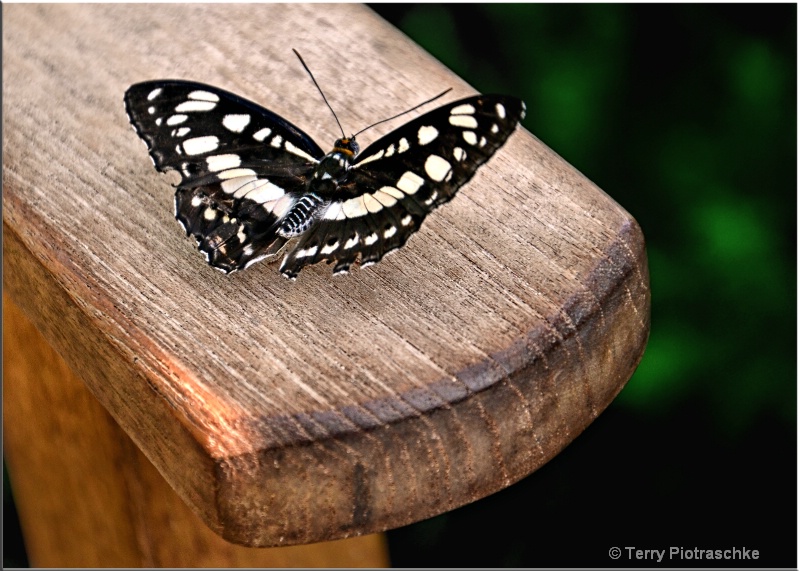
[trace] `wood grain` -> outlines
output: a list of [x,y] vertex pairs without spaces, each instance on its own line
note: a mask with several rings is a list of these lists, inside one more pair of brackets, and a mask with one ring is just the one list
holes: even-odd
[[[188,505],[214,530],[230,541],[253,546],[288,545],[359,535],[410,523],[473,501],[523,478],[559,452],[607,406],[631,375],[642,354],[649,329],[649,288],[644,241],[638,225],[623,208],[522,128],[453,201],[432,215],[404,249],[373,267],[334,279],[325,265],[305,269],[296,283],[286,281],[267,263],[227,277],[207,266],[173,219],[169,179],[156,173],[128,124],[120,100],[127,86],[140,80],[173,77],[209,82],[264,104],[324,142],[336,139],[336,127],[289,48],[296,47],[315,72],[347,130],[355,130],[452,85],[454,99],[474,91],[364,7],[291,5],[232,6],[210,5],[4,5],[4,283],[10,294]],[[397,125],[382,125],[369,133],[374,139]]]
[[169,486],[159,473],[12,301],[4,295],[3,306],[4,422],[4,451],[10,473],[21,476],[12,481],[15,494],[24,500],[18,503],[29,558],[33,567],[168,567],[175,568],[210,567],[383,567],[389,565],[385,539],[379,534],[304,546],[258,549],[229,544],[205,526]]

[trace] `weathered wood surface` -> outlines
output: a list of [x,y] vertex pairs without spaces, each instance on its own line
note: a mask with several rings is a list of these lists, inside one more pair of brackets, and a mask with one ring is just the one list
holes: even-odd
[[229,543],[210,530],[183,502],[108,413],[12,301],[3,296],[4,435],[6,459],[13,478],[13,490],[21,500],[17,506],[23,524],[29,559],[33,567],[147,567],[151,568],[236,567],[383,567],[389,564],[384,535],[380,534],[285,548],[250,548]]
[[[522,128],[453,201],[432,215],[405,248],[376,266],[333,279],[326,264],[305,269],[294,284],[265,263],[228,277],[208,267],[173,219],[169,178],[156,173],[125,117],[121,97],[128,85],[141,80],[173,77],[209,82],[264,104],[324,142],[336,139],[336,126],[289,48],[296,47],[311,66],[348,131],[356,130],[452,85],[454,99],[474,91],[367,9],[351,5],[113,5],[4,5],[4,286],[186,503],[213,529],[230,541],[253,546],[288,545],[357,535],[407,524],[483,497],[527,475],[559,452],[607,406],[631,375],[643,351],[649,328],[649,286],[643,237],[635,221],[619,205]],[[362,146],[397,125],[382,125],[361,138]]]

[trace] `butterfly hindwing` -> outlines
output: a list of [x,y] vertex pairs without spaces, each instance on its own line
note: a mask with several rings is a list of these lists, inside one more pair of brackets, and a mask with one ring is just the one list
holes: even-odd
[[303,266],[326,260],[335,264],[334,273],[347,271],[358,259],[363,266],[377,262],[386,254],[403,246],[410,236],[419,229],[426,216],[438,206],[452,199],[458,189],[469,180],[508,138],[524,115],[524,103],[517,98],[495,95],[481,95],[454,102],[424,114],[378,140],[362,152],[348,172],[347,181],[340,186],[341,198],[331,202],[322,213],[319,224],[303,236],[297,246],[284,260],[280,270],[290,277],[296,275]]
[[232,198],[221,189],[219,184],[212,184],[205,187],[180,187],[176,188],[175,203],[176,217],[188,234],[195,238],[198,248],[205,256],[210,265],[227,273],[244,268],[258,260],[276,253],[287,241],[276,233],[280,217],[274,212],[291,198],[287,198],[269,203],[263,204],[245,199],[239,200]]

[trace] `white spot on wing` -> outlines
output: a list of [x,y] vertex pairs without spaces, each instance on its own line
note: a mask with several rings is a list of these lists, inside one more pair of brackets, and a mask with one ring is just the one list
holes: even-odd
[[390,238],[396,234],[397,230],[396,226],[391,226],[391,227],[385,230],[384,233],[384,238],[386,239]]
[[174,131],[172,133],[173,137],[179,138],[183,137],[190,132],[191,129],[187,127],[181,127],[181,128],[173,130]]
[[258,141],[263,141],[266,137],[270,135],[272,131],[271,130],[270,128],[263,128],[254,133],[252,137]]
[[271,141],[269,145],[275,148],[280,148],[282,142],[282,138],[280,135],[276,135]]
[[185,140],[183,143],[183,147],[186,153],[190,155],[197,155],[215,150],[218,146],[219,140],[216,136],[205,136]]
[[431,142],[438,136],[439,132],[435,127],[431,126],[422,126],[418,131],[418,140],[420,145],[425,145]]
[[184,122],[188,119],[188,116],[183,114],[177,114],[170,116],[167,120],[167,125],[172,126],[180,124]]
[[456,160],[460,162],[461,161],[463,161],[466,157],[466,153],[462,148],[458,147],[454,147],[453,151],[453,155]]
[[224,117],[222,122],[224,127],[230,131],[237,133],[241,133],[249,123],[251,118],[249,114],[229,114]]
[[473,145],[477,144],[477,137],[474,131],[463,131],[462,135],[464,139],[468,144]]
[[312,246],[312,247],[305,249],[298,250],[294,257],[298,258],[314,256],[318,250],[317,246]]
[[182,103],[175,107],[175,111],[179,113],[191,112],[210,111],[216,107],[216,103],[207,101],[197,101],[191,100]]
[[222,190],[227,194],[235,193],[242,189],[256,180],[256,176],[244,176],[246,177],[241,177],[224,180],[221,183]]
[[202,199],[200,196],[196,195],[192,197],[191,204],[193,207],[197,207],[202,203]]
[[359,167],[362,166],[367,163],[377,160],[378,160],[384,156],[384,151],[382,150],[377,153],[360,161],[359,161],[358,165],[355,166]]
[[276,217],[281,218],[286,215],[286,214],[295,203],[297,201],[290,195],[285,195],[275,201],[265,203],[261,206],[268,212],[273,213]]
[[153,114],[154,114],[156,110],[154,106],[150,106],[148,109],[148,113],[152,115]]
[[365,245],[369,246],[373,244],[378,241],[378,236],[376,233],[372,233],[364,239],[364,241]]
[[437,198],[438,196],[438,191],[434,191],[428,199],[424,201],[424,206],[428,206],[432,205]]
[[151,101],[157,97],[162,92],[162,88],[157,88],[153,90],[148,94],[147,99],[149,101]]
[[358,197],[352,198],[342,203],[342,211],[347,218],[355,218],[366,215],[368,211],[364,203],[364,195]]
[[245,194],[244,197],[255,202],[262,204],[268,202],[275,201],[284,196],[285,193],[283,189],[266,179],[256,180],[257,184],[254,184],[254,188]]
[[450,163],[443,158],[437,155],[430,155],[425,162],[425,170],[428,176],[433,180],[438,182],[442,182],[451,169]]
[[399,142],[398,151],[397,149],[398,154],[407,151],[410,147],[408,142],[406,138],[402,138]]
[[205,219],[210,221],[215,219],[217,215],[216,211],[210,207],[207,207],[204,212],[203,215]]
[[379,189],[376,193],[386,194],[396,199],[401,199],[405,196],[404,193],[397,188],[389,186],[384,186]]
[[475,107],[470,104],[463,104],[453,108],[451,111],[451,115],[475,114]]
[[407,214],[401,221],[401,225],[405,227],[409,226],[413,221],[413,220],[412,216]]
[[407,195],[413,195],[425,181],[421,177],[410,171],[406,171],[397,182],[396,187]]
[[468,115],[451,115],[449,118],[449,123],[452,125],[465,128],[474,129],[478,127],[478,123],[475,117]]
[[359,236],[357,232],[344,244],[344,249],[349,249],[353,247],[358,244],[359,240]]
[[367,209],[371,213],[375,213],[380,211],[383,207],[381,203],[371,194],[364,194],[363,197],[364,203]]
[[501,103],[497,103],[495,107],[496,112],[498,116],[500,119],[504,119],[506,116],[506,112],[505,108]]
[[222,155],[216,155],[207,157],[206,160],[209,170],[216,172],[238,167],[241,163],[240,156],[233,154],[226,154]]
[[339,246],[339,241],[337,241],[333,244],[328,246],[328,245],[325,246],[320,250],[321,254],[326,255],[331,253],[335,251]]
[[[389,207],[393,206],[397,203],[397,199],[393,195],[386,192],[383,190],[392,187],[383,187],[371,195],[385,207]],[[400,194],[402,198],[402,194],[398,189],[393,189],[395,193]]]
[[255,171],[245,168],[234,168],[220,172],[217,176],[223,180],[255,175]]
[[386,153],[386,155],[385,155],[387,158],[393,155],[395,151],[395,149],[394,144],[392,144],[387,148]]
[[188,94],[188,97],[191,99],[204,101],[211,102],[219,102],[219,97],[215,94],[207,91],[201,90],[196,90]]
[[307,160],[314,163],[318,162],[315,158],[310,155],[287,140],[284,146],[287,151]]
[[336,220],[338,216],[342,213],[342,202],[334,202],[327,206],[323,214],[322,218],[328,220]]

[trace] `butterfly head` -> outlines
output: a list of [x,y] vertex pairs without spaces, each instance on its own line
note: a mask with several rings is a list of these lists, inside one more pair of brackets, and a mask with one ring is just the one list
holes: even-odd
[[334,144],[334,152],[340,152],[345,154],[351,159],[355,157],[359,152],[360,148],[355,139],[355,136],[348,137],[338,139]]

